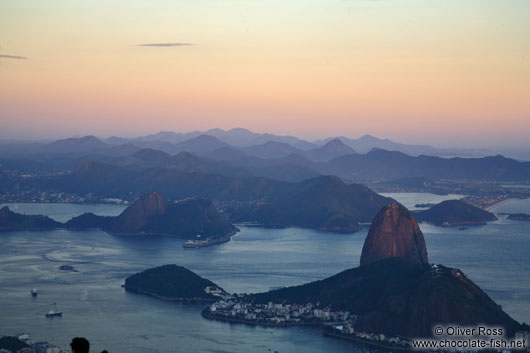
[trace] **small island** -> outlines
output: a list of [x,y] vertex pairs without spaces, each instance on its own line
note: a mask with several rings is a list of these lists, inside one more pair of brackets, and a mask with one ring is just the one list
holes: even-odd
[[149,269],[126,278],[124,287],[126,291],[135,293],[148,295],[162,300],[169,301],[183,302],[192,304],[195,303],[214,302],[228,295],[221,287],[211,281],[203,278],[188,269],[172,264]]
[[429,223],[437,226],[448,227],[476,225],[483,225],[490,221],[497,220],[496,216],[492,213],[459,200],[447,200],[436,205],[427,210],[421,211],[414,214],[415,218],[419,221]]

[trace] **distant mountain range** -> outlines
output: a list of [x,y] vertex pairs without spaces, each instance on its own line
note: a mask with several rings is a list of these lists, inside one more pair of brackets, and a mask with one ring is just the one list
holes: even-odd
[[357,139],[353,139],[342,136],[315,141],[316,144],[323,144],[335,139],[342,141],[346,145],[360,153],[364,154],[374,149],[382,149],[390,151],[398,151],[413,156],[426,155],[446,157],[453,157],[457,156],[466,157],[473,157],[490,155],[493,152],[482,149],[468,149],[446,148],[438,148],[427,145],[418,145],[398,143],[387,139],[382,139],[369,135],[365,135]]
[[408,178],[425,178],[433,180],[447,179],[454,180],[521,181],[530,180],[530,162],[521,162],[498,155],[478,158],[446,158],[430,156],[412,156],[399,152],[376,149],[361,155],[345,145],[339,140],[331,140],[323,146],[313,150],[303,151],[284,143],[270,142],[260,145],[242,148],[236,148],[204,135],[200,136],[180,144],[183,150],[173,155],[153,149],[141,149],[131,155],[116,157],[109,155],[95,154],[75,159],[76,163],[90,160],[105,164],[133,169],[138,171],[153,168],[175,169],[184,172],[194,172],[206,174],[214,174],[232,177],[265,177],[279,180],[295,182],[315,177],[319,175],[334,175],[349,181],[361,182],[372,180],[392,180]]
[[432,155],[414,155],[421,151],[442,154],[441,150],[428,146],[407,145],[365,136],[359,139],[335,138],[310,143],[291,136],[277,136],[269,134],[256,134],[244,129],[223,130],[215,129],[205,133],[195,132],[186,134],[165,132],[133,139],[113,138],[102,140],[92,136],[65,139],[45,144],[18,144],[0,145],[0,170],[11,169],[23,171],[47,171],[57,169],[71,169],[90,163],[105,164],[109,170],[101,172],[108,174],[115,166],[130,171],[143,172],[155,168],[164,169],[164,173],[184,172],[217,175],[240,178],[249,177],[264,177],[277,180],[296,182],[322,175],[334,175],[350,182],[383,181],[411,178],[500,181],[521,181],[530,180],[530,162],[522,162],[501,156],[444,158]]
[[[101,139],[91,136],[70,138],[47,143],[41,141],[33,143],[24,143],[11,140],[0,141],[0,155],[21,155],[51,153],[70,155],[78,153],[91,153],[98,150],[113,153],[120,153],[121,148],[107,149],[122,145],[126,146],[127,153],[131,153],[131,147],[156,149],[171,154],[184,151],[200,154],[211,152],[224,146],[231,146],[235,148],[249,148],[246,152],[251,155],[267,158],[276,158],[281,157],[276,152],[267,154],[266,148],[272,148],[266,144],[272,142],[280,144],[274,148],[283,146],[283,150],[286,154],[315,150],[334,140],[342,142],[344,146],[340,146],[344,153],[351,153],[351,150],[364,154],[375,148],[402,152],[412,156],[425,155],[448,157],[478,157],[494,154],[490,151],[478,149],[438,148],[427,145],[417,145],[400,143],[367,135],[356,139],[342,136],[328,138],[311,142],[292,136],[282,136],[266,133],[255,133],[243,128],[236,128],[229,130],[215,129],[185,133],[179,133],[168,131],[164,131],[154,134],[132,138],[116,137]],[[285,149],[292,148],[291,152]],[[265,145],[261,148],[254,147]],[[329,159],[325,155],[323,159]]]

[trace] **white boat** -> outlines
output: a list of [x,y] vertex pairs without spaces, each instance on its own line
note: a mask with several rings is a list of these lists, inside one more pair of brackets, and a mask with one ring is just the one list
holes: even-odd
[[50,310],[47,314],[46,312],[46,317],[62,317],[62,311],[57,311],[55,302],[54,305],[54,309],[50,309]]

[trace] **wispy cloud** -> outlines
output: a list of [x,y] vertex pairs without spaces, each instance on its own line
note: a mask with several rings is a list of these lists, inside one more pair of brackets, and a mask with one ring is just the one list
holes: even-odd
[[0,54],[0,58],[13,59],[18,59],[25,60],[29,58],[23,56],[9,55]]
[[175,43],[149,43],[137,44],[137,46],[141,46],[158,47],[170,47],[189,46],[194,45],[193,43],[189,43],[177,42]]

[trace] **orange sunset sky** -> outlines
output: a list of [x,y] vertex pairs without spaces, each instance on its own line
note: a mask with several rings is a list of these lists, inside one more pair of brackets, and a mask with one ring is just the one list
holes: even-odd
[[428,143],[440,146],[530,146],[530,1],[526,0],[281,0],[176,0],[36,1],[0,0],[0,138],[55,138],[81,134],[135,136],[164,130],[187,131],[199,129],[244,127],[254,131],[293,135],[308,139],[339,135],[358,137],[367,133],[408,143]]

